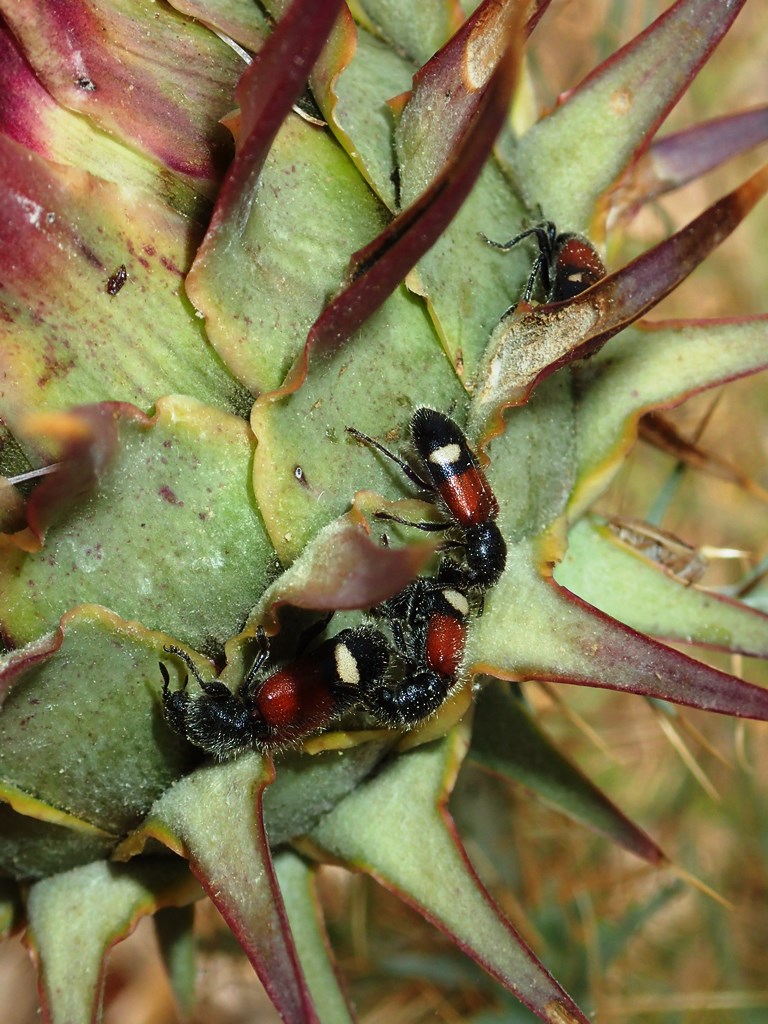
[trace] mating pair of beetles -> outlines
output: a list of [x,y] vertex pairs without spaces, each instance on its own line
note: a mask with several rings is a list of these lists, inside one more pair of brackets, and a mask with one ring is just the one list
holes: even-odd
[[433,496],[447,517],[444,523],[410,523],[384,512],[379,517],[425,530],[452,530],[456,538],[444,547],[463,551],[462,561],[446,556],[435,578],[418,578],[396,595],[369,612],[388,623],[402,671],[394,683],[387,679],[393,647],[380,630],[369,625],[346,629],[268,676],[263,669],[269,657],[266,635],[259,630],[260,650],[236,694],[221,682],[204,681],[186,652],[170,645],[164,650],[181,658],[200,686],[201,694],[192,698],[184,688],[172,692],[167,668],[162,664],[164,713],[169,724],[195,746],[222,759],[251,747],[267,753],[290,746],[355,708],[362,708],[381,725],[407,729],[439,709],[457,679],[465,643],[471,599],[479,600],[498,580],[506,565],[506,546],[496,522],[499,504],[459,425],[441,412],[421,406],[413,415],[409,429],[414,447],[427,472],[422,477],[407,462],[355,428],[346,428],[353,437],[394,461],[420,490]]

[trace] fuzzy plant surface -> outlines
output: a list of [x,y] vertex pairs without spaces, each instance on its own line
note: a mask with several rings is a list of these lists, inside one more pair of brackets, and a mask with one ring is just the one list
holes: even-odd
[[[527,45],[550,5],[484,0],[292,0],[0,0],[0,399],[2,403],[0,621],[5,651],[0,668],[0,925],[5,936],[22,930],[37,969],[43,1018],[53,1024],[84,1024],[101,1019],[109,950],[150,914],[181,1010],[193,1007],[192,905],[205,896],[215,904],[286,1024],[353,1022],[356,1012],[338,973],[314,889],[321,864],[368,874],[446,934],[519,1008],[498,1019],[586,1024],[594,1007],[578,1004],[538,956],[538,937],[499,907],[475,872],[447,802],[467,770],[518,783],[652,867],[671,866],[660,846],[583,773],[542,726],[524,683],[576,684],[641,695],[672,716],[681,706],[746,719],[768,720],[768,690],[678,649],[689,644],[757,659],[768,657],[768,615],[752,602],[699,587],[694,551],[648,524],[621,524],[594,509],[631,452],[639,432],[684,463],[728,474],[658,411],[768,366],[767,315],[662,321],[644,318],[733,231],[768,190],[767,167],[621,266],[610,261],[625,227],[641,208],[767,139],[766,108],[735,112],[657,139],[657,131],[739,14],[743,0],[678,0],[550,108],[543,108],[528,73]],[[375,516],[380,511],[412,521],[444,518],[391,462],[347,433],[350,426],[409,458],[409,421],[420,405],[447,412],[464,428],[497,497],[507,565],[471,612],[462,664],[444,706],[412,730],[389,729],[357,712],[287,750],[206,759],[164,715],[162,662],[176,691],[186,667],[164,647],[182,648],[203,679],[238,689],[266,629],[276,664],[294,658],[301,634],[332,611],[331,637],[438,566],[439,538]],[[567,266],[569,234],[590,240],[608,266],[564,295],[547,287],[547,273]],[[520,302],[540,250],[534,233],[504,251],[495,246],[551,220],[553,251]]]

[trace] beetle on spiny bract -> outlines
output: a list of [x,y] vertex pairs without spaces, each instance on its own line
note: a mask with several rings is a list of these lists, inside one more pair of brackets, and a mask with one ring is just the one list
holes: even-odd
[[483,591],[496,584],[506,566],[506,545],[495,521],[499,511],[498,502],[462,430],[450,417],[434,409],[420,407],[414,413],[410,426],[413,444],[432,479],[426,480],[404,460],[370,437],[351,427],[345,428],[353,437],[380,452],[397,464],[414,484],[422,490],[437,496],[451,521],[447,523],[412,523],[386,512],[376,513],[377,517],[428,531],[446,530],[455,527],[461,530],[464,539],[451,546],[463,547],[465,554],[465,586]]
[[558,233],[554,222],[546,220],[519,233],[507,242],[500,243],[482,235],[487,244],[503,252],[508,252],[527,237],[535,237],[539,250],[536,256],[521,300],[529,303],[539,283],[545,303],[561,302],[574,297],[604,277],[606,272],[602,259],[590,241],[581,235],[569,232]]
[[237,693],[218,681],[204,681],[187,651],[172,645],[164,647],[165,652],[180,657],[203,691],[199,697],[190,697],[186,691],[188,675],[179,690],[171,691],[168,670],[161,661],[164,712],[169,725],[194,745],[221,759],[250,748],[265,752],[273,752],[290,746],[325,727],[331,721],[360,705],[369,689],[381,684],[390,660],[389,646],[383,635],[372,627],[363,626],[345,630],[266,677],[262,677],[261,671],[269,656],[267,638],[262,628],[257,631],[259,651]]
[[402,681],[393,687],[380,687],[371,691],[366,702],[367,709],[383,724],[401,727],[415,724],[439,709],[457,681],[466,641],[470,603],[459,582],[461,569],[451,560],[444,560],[436,578],[418,578],[399,593],[373,610],[373,614],[380,615],[388,620],[396,648],[405,663]]

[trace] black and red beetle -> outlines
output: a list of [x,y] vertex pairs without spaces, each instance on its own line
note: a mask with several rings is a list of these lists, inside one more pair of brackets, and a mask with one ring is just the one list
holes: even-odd
[[539,285],[545,303],[564,301],[574,297],[604,277],[607,272],[600,256],[589,240],[578,234],[567,232],[558,233],[555,225],[551,220],[542,222],[524,230],[508,241],[500,243],[483,236],[488,244],[501,251],[507,252],[528,237],[534,237],[539,248],[521,299],[528,303]]
[[463,547],[466,566],[465,587],[486,590],[497,583],[506,565],[506,544],[495,521],[499,512],[498,502],[477,459],[460,427],[447,415],[431,408],[421,407],[412,416],[410,431],[414,446],[429,475],[429,481],[420,475],[404,460],[370,437],[351,427],[345,428],[353,437],[380,452],[396,463],[419,489],[435,496],[449,518],[449,523],[412,523],[387,513],[377,513],[378,517],[427,531],[447,530],[456,527],[461,530],[462,540],[445,547],[458,546]]

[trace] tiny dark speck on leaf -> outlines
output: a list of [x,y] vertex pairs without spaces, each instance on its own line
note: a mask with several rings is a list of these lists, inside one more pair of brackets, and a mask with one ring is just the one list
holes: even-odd
[[121,264],[115,272],[107,279],[106,290],[109,295],[113,297],[117,295],[127,281],[127,271],[125,265]]
[[177,265],[172,261],[165,257],[161,257],[160,261],[163,267],[170,272],[178,275],[179,276],[183,276],[183,273]]
[[170,504],[181,507],[183,507],[184,502],[177,497],[171,488],[166,485],[163,485],[158,492],[161,497]]
[[85,76],[80,76],[74,79],[77,87],[85,91],[92,92],[96,90],[96,85],[91,79]]
[[296,465],[293,470],[293,474],[296,480],[305,487],[309,486],[303,469],[300,465]]

